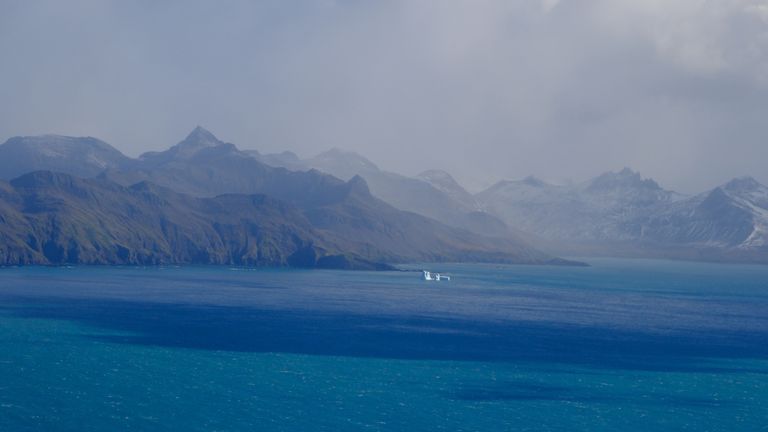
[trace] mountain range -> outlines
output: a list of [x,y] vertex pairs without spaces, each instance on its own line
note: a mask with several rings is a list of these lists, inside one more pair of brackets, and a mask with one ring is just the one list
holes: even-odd
[[464,228],[482,235],[499,236],[514,236],[506,224],[493,215],[482,210],[475,198],[455,181],[447,172],[436,170],[429,170],[415,177],[409,177],[380,169],[376,164],[356,153],[339,149],[332,149],[307,159],[301,159],[293,153],[287,152],[279,154],[262,154],[251,149],[248,153],[262,162],[295,170],[304,170],[315,169],[332,175],[341,179],[350,179],[355,176],[360,176],[365,180],[374,195],[399,209],[424,215],[451,226]]
[[[0,146],[0,178],[11,181],[3,185],[3,220],[16,221],[3,227],[3,237],[25,247],[2,251],[5,262],[57,263],[74,259],[85,262],[201,262],[258,265],[298,265],[295,254],[302,250],[314,258],[301,261],[303,266],[370,268],[403,261],[469,261],[531,263],[566,263],[553,256],[636,256],[768,263],[768,189],[750,177],[739,178],[704,193],[688,196],[668,190],[630,169],[605,173],[583,183],[556,186],[531,176],[517,181],[501,181],[478,194],[469,193],[446,171],[431,169],[413,177],[387,172],[357,153],[334,148],[307,159],[290,152],[267,154],[254,150],[241,150],[199,126],[180,142],[164,151],[146,153],[132,160],[99,139],[54,136],[15,137]],[[107,228],[99,242],[83,245],[79,253],[47,253],[43,245],[55,235],[50,220],[75,223],[74,213],[58,207],[47,210],[49,219],[42,218],[35,208],[17,204],[54,191],[45,176],[57,179],[54,185],[77,184],[80,190],[110,190],[129,203],[145,196],[142,187],[175,206],[167,211],[196,214],[198,219],[167,218],[187,237],[181,242],[147,220],[156,249],[128,241],[109,229],[120,220],[120,212],[103,216],[111,223],[84,220],[74,225]],[[57,202],[71,204],[83,211],[103,212],[106,199],[77,201],[62,190],[56,190]],[[229,219],[227,231],[217,230],[226,218],[222,213],[201,211],[214,208],[242,215],[239,225]],[[272,252],[256,238],[247,237],[250,227],[270,241]],[[116,243],[130,250],[122,261],[114,250]],[[161,211],[135,201],[134,206],[154,215]],[[249,212],[262,211],[273,218],[252,219]],[[62,238],[56,238],[56,250],[69,250]],[[263,201],[258,209],[245,210],[258,198]],[[39,232],[33,242],[22,234],[30,231]],[[29,173],[34,173],[34,187],[21,186],[30,180]],[[78,245],[83,238],[73,234],[68,239]],[[126,210],[116,203],[109,208]],[[288,238],[276,233],[292,233]]]
[[[44,264],[79,263],[121,264],[200,263],[247,265],[284,265],[344,268],[385,268],[388,263],[458,261],[525,263],[565,263],[517,239],[485,236],[395,208],[371,194],[365,181],[357,175],[345,181],[316,170],[294,171],[265,164],[198,127],[181,142],[164,151],[144,154],[137,159],[126,158],[103,142],[94,139],[51,136],[12,139],[0,147],[0,160],[7,161],[0,169],[0,177],[11,180],[2,184],[0,263],[9,264],[39,263]],[[68,150],[55,152],[62,141]],[[28,173],[11,179],[20,172]]]
[[506,222],[538,237],[535,243],[551,251],[564,254],[684,258],[723,261],[768,262],[768,189],[750,177],[738,178],[704,193],[687,196],[663,188],[651,179],[645,179],[638,173],[626,168],[619,172],[605,173],[587,182],[568,186],[550,184],[532,177],[517,181],[501,181],[476,196],[483,206]]
[[615,172],[607,172],[583,183],[568,185],[553,185],[531,176],[517,181],[502,181],[474,195],[462,188],[446,171],[428,170],[414,177],[408,177],[382,170],[369,160],[353,152],[333,149],[304,160],[291,152],[273,155],[254,153],[259,159],[295,169],[313,168],[345,178],[360,174],[371,186],[371,192],[398,208],[430,216],[447,224],[462,227],[488,235],[523,239],[554,254],[582,256],[594,255],[656,257],[751,262],[768,262],[767,238],[768,208],[764,201],[765,187],[751,178],[736,179],[715,189],[693,196],[688,196],[665,189],[656,182],[628,168]]

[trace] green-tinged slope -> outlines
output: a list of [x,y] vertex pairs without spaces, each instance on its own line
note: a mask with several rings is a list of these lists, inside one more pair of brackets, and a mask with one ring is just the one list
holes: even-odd
[[26,264],[226,264],[256,266],[288,266],[369,269],[389,268],[385,263],[420,261],[548,262],[549,257],[529,248],[519,254],[519,246],[448,227],[418,215],[399,211],[371,197],[363,180],[356,178],[340,185],[330,203],[303,208],[262,195],[228,194],[210,198],[191,197],[144,181],[128,187],[102,179],[82,179],[64,174],[42,171],[28,174],[0,185],[0,263],[7,265]]
[[239,150],[233,145],[221,141],[204,129],[198,127],[184,140],[165,151],[142,155],[137,168],[107,171],[101,177],[126,185],[143,180],[196,196],[214,196],[225,193],[264,194],[287,202],[298,207],[313,225],[338,244],[340,249],[373,259],[391,262],[414,261],[470,261],[520,263],[551,263],[553,258],[536,250],[524,242],[510,236],[498,239],[448,226],[435,220],[406,211],[399,210],[372,195],[365,180],[357,176],[346,182],[317,170],[295,171],[268,166]]
[[[145,263],[226,263],[250,265],[298,265],[352,268],[373,267],[373,262],[456,261],[519,263],[550,263],[553,258],[512,237],[497,239],[446,225],[429,218],[398,209],[371,195],[366,181],[358,177],[345,181],[315,170],[295,171],[265,165],[232,145],[221,141],[204,129],[198,127],[184,140],[165,151],[145,154],[130,163],[108,165],[97,177],[86,180],[50,173],[37,173],[16,179],[6,186],[5,217],[13,223],[0,229],[7,238],[2,245],[8,255],[4,263],[32,262]],[[261,196],[258,203],[253,194]]]
[[[326,266],[332,255],[340,255],[341,251],[329,245],[300,212],[288,204],[260,195],[228,195],[211,198],[195,198],[173,192],[147,183],[126,187],[102,180],[88,180],[50,172],[34,172],[2,185],[0,205],[0,239],[0,258],[3,264],[170,264],[175,263],[226,264],[260,266]],[[355,268],[375,268],[380,266],[351,255],[346,260]]]

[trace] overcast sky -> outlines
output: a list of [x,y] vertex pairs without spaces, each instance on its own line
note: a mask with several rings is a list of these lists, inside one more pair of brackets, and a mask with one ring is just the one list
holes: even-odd
[[173,145],[199,124],[240,147],[267,152],[291,150],[308,157],[333,146],[358,151],[385,168],[411,175],[426,169],[444,168],[474,189],[503,178],[516,179],[531,174],[555,181],[582,180],[603,172],[629,166],[675,190],[695,193],[737,176],[751,175],[768,185],[768,3],[764,0],[676,0],[258,1],[0,1],[0,141],[12,136],[48,133],[98,136],[131,156]]

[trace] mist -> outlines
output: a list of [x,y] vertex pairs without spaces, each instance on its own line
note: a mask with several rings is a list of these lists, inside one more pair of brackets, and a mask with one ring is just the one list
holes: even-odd
[[3,2],[0,18],[0,141],[12,136],[50,133],[99,137],[131,156],[168,147],[182,139],[194,126],[201,125],[242,148],[270,152],[289,150],[308,157],[332,147],[357,151],[386,169],[410,175],[432,168],[446,169],[474,191],[501,179],[516,179],[532,174],[555,182],[580,181],[608,170],[629,166],[668,187],[688,194],[710,188],[735,176],[750,175],[768,184],[768,120],[768,8],[763,1],[552,0],[414,1],[368,2],[332,1],[120,2],[78,1]]

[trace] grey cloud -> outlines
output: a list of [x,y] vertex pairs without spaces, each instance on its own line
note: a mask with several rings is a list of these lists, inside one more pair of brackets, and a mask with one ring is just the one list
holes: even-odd
[[270,151],[289,149],[308,156],[334,146],[358,151],[389,169],[411,174],[430,168],[446,168],[474,188],[502,178],[520,178],[532,173],[552,180],[580,180],[606,170],[630,166],[672,188],[690,193],[748,173],[767,184],[768,86],[768,13],[763,2],[752,0],[624,0],[522,0],[350,2],[346,1],[108,2],[82,0],[70,2],[8,2],[0,16],[0,137],[48,132],[99,136],[131,155],[171,145],[198,123],[242,147]]

